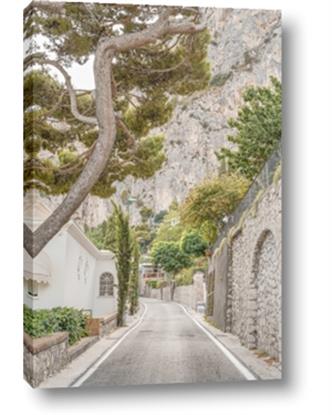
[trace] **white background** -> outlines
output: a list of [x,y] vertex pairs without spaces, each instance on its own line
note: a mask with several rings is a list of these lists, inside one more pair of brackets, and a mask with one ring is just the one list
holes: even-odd
[[2,2],[1,17],[1,88],[0,93],[1,113],[1,203],[1,265],[0,269],[1,289],[0,293],[1,319],[0,411],[5,414],[110,414],[115,413],[150,414],[267,414],[316,413],[320,415],[332,413],[331,393],[332,327],[331,321],[332,285],[331,265],[332,255],[331,232],[331,177],[332,159],[331,132],[332,110],[331,106],[332,48],[332,2],[328,0],[308,1],[257,0],[216,2],[205,0],[184,2],[180,4],[226,7],[269,8],[281,8],[283,12],[284,40],[284,242],[284,301],[285,377],[282,382],[238,384],[120,388],[112,389],[47,391],[33,390],[22,380],[22,247],[22,45],[22,10],[28,1],[15,1]]

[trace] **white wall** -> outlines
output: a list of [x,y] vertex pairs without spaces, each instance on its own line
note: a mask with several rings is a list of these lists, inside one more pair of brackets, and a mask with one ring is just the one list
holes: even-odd
[[93,305],[93,316],[98,317],[114,313],[117,311],[117,289],[118,288],[114,287],[114,295],[109,297],[103,297],[99,296],[99,279],[102,273],[106,272],[110,272],[114,277],[114,283],[116,286],[118,282],[115,262],[112,260],[98,260],[96,266],[94,286]]
[[44,249],[44,251],[48,256],[52,264],[51,271],[52,275],[48,284],[38,284],[38,298],[32,298],[27,292],[27,281],[24,282],[24,303],[35,309],[46,308],[50,308],[64,305],[64,290],[65,268],[65,264],[64,260],[66,251],[67,232],[60,232],[48,243]]
[[66,254],[64,258],[65,267],[64,271],[63,298],[63,305],[74,307],[80,309],[87,309],[92,310],[92,301],[94,285],[94,276],[96,260],[90,253],[69,234],[67,234]]
[[111,272],[114,277],[114,283],[117,284],[117,274],[114,260],[110,259],[97,258],[93,255],[78,241],[66,230],[63,230],[50,241],[44,249],[50,260],[51,264],[51,277],[49,283],[42,283],[38,284],[38,297],[33,297],[27,293],[27,281],[24,281],[24,303],[30,307],[35,309],[48,308],[67,306],[91,311],[93,317],[99,317],[111,314],[117,311],[117,288],[114,289],[114,295],[111,297],[99,297],[99,277],[104,272]]

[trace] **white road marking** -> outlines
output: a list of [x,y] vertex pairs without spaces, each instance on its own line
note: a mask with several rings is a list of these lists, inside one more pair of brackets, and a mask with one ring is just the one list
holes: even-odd
[[219,341],[200,323],[194,318],[190,315],[190,314],[182,304],[176,303],[179,307],[180,306],[189,317],[216,345],[233,364],[247,380],[257,380],[256,376],[239,360]]
[[147,311],[147,305],[144,303],[142,303],[145,308],[143,314],[133,327],[130,328],[118,341],[99,358],[96,361],[91,367],[72,384],[71,387],[77,387],[81,386],[83,382],[87,380],[98,368],[117,348],[133,330],[135,330],[142,322],[145,315]]

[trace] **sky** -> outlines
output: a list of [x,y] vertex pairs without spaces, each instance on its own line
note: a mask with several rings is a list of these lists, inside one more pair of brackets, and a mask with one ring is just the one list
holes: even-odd
[[93,55],[84,65],[82,65],[75,63],[72,66],[68,71],[72,78],[72,82],[74,89],[86,89],[91,90],[95,88],[94,84],[93,67]]

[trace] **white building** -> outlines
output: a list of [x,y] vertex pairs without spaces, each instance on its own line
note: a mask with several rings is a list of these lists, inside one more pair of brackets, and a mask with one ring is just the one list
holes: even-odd
[[[101,317],[116,313],[117,303],[117,276],[114,255],[109,251],[101,251],[87,238],[79,226],[71,220],[54,236],[37,256],[33,260],[24,249],[24,303],[34,309],[61,307],[67,306],[85,310],[95,317]],[[42,201],[38,192],[29,192],[24,201],[24,218],[27,225],[34,230],[49,216],[51,212]]]

